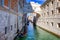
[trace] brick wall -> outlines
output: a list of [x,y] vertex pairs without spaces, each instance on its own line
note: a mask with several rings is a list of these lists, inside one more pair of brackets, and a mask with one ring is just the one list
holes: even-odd
[[8,7],[8,0],[4,0],[4,5]]
[[19,0],[11,0],[11,9],[13,9],[13,10],[18,12],[18,3],[17,5],[18,1]]

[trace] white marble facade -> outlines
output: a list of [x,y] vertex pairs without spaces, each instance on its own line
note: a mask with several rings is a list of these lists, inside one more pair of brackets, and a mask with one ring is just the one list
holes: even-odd
[[[40,14],[41,16],[38,20],[37,25],[38,25],[43,28],[52,32],[59,36],[60,36],[60,15],[59,10],[60,6],[57,4],[60,4],[60,1],[58,0],[53,0],[55,1],[51,0],[47,0],[41,7],[42,13]],[[48,3],[48,1],[49,1],[49,2]],[[57,5],[58,5],[58,6],[57,7]]]

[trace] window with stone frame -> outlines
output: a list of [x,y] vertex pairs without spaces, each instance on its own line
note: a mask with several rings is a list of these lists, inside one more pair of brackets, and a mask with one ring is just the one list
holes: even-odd
[[60,23],[58,23],[58,28],[60,28]]
[[7,34],[7,27],[5,27],[5,34]]
[[49,24],[48,21],[47,24]]
[[12,27],[13,27],[11,24],[11,29],[12,31]]
[[14,24],[15,29],[16,28],[16,24]]
[[53,27],[53,22],[51,22],[51,23]]
[[52,3],[53,5],[53,0]]
[[58,13],[60,13],[60,7],[58,7]]
[[52,16],[54,12],[52,9]]
[[49,4],[46,5],[49,7]]
[[47,12],[47,15],[49,15],[49,12]]
[[60,7],[59,9],[59,14],[60,12]]

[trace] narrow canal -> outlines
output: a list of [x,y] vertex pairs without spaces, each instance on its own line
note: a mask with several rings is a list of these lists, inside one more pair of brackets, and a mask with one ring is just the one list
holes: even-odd
[[17,38],[17,40],[60,40],[60,38],[57,37],[43,30],[37,26],[35,27],[37,28],[34,27],[32,23],[29,23],[27,34],[25,37]]

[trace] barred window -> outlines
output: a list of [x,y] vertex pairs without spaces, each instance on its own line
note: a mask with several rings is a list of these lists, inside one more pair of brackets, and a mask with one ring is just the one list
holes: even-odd
[[7,27],[5,27],[5,34],[7,34]]
[[58,10],[59,14],[60,12],[60,7]]
[[51,22],[51,23],[53,27],[53,22]]
[[60,28],[60,23],[58,23],[58,27]]
[[54,12],[52,9],[52,16]]

